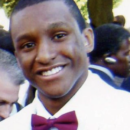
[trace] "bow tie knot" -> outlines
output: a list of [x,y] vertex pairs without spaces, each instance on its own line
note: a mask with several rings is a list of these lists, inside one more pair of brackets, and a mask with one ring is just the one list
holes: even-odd
[[53,127],[56,120],[56,118],[54,119],[49,119],[51,118],[47,119],[47,124],[50,128]]
[[46,118],[33,114],[32,117],[32,130],[77,130],[78,122],[74,111],[64,114],[57,118],[52,119],[48,118],[50,119],[44,119]]

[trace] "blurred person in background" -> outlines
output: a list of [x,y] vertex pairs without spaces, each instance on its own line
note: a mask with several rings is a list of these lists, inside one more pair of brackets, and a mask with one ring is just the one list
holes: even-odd
[[5,50],[14,55],[15,52],[14,51],[13,43],[11,37],[9,33],[5,33],[7,34],[2,36],[1,34],[0,37],[0,48]]
[[123,28],[125,25],[125,21],[126,23],[125,17],[122,15],[118,15],[114,17],[113,22],[114,24],[121,25]]
[[[31,87],[28,81],[26,79],[24,83],[24,85],[23,83],[20,87],[19,94],[19,98],[18,103],[23,107],[24,107],[29,104],[31,103],[35,96],[35,88]],[[3,49],[7,51],[15,56],[15,50],[13,44],[13,42],[9,33],[10,32],[6,32],[6,34],[4,33],[4,29],[3,31],[4,35],[0,35],[0,49]]]
[[89,66],[89,70],[99,75],[102,79],[113,87],[119,89],[118,85],[115,82],[115,76],[122,77],[120,78],[125,78],[129,76],[130,74],[130,33],[125,29],[122,26],[113,24],[105,24],[95,29],[95,47],[94,49],[89,55],[91,65]]
[[0,37],[4,36],[8,34],[8,31],[4,30],[2,25],[0,25]]
[[22,85],[24,83],[25,79],[22,73],[20,68],[18,66],[16,59],[13,55],[8,52],[4,50],[0,49],[0,121],[1,121],[16,113],[21,109],[21,105],[17,103],[18,99],[18,95],[20,87],[20,85]]
[[[115,81],[117,84],[119,86],[130,92],[130,77],[128,77],[124,79],[125,78],[121,78],[117,76],[115,77]],[[116,24],[117,24],[123,27],[125,26],[125,21],[126,23],[125,17],[122,15],[118,15],[114,17],[113,23]],[[127,29],[130,33],[130,28],[128,28]]]

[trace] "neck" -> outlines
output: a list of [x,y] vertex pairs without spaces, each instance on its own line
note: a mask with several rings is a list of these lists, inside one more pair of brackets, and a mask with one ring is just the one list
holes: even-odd
[[81,87],[85,81],[87,76],[87,73],[86,76],[82,76],[84,77],[80,76],[83,78],[78,79],[80,80],[76,82],[78,83],[75,83],[74,87],[70,90],[70,92],[62,97],[58,98],[50,98],[46,96],[39,91],[38,94],[38,96],[40,100],[48,112],[52,115],[53,115],[59,111],[70,99],[74,96]]

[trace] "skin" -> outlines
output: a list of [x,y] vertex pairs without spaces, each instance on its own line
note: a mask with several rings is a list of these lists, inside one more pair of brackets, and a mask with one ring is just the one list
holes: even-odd
[[119,50],[114,54],[112,54],[108,57],[111,57],[115,59],[116,59],[116,63],[109,63],[105,62],[104,58],[108,56],[104,56],[99,60],[95,63],[95,64],[103,66],[107,68],[112,72],[114,76],[116,76],[124,78],[129,76],[130,74],[130,40],[128,39],[124,39],[126,40],[123,40]]
[[[39,4],[33,5],[22,10],[13,15],[12,19],[11,32],[14,44],[15,49],[15,53],[19,63],[26,77],[32,84],[34,86],[38,89],[38,94],[39,98],[49,112],[53,115],[78,91],[86,79],[87,77],[87,68],[88,64],[86,56],[86,52],[90,52],[93,48],[93,34],[91,29],[86,29],[81,33],[77,24],[73,17],[70,13],[68,8],[63,2],[55,1],[50,1],[48,2],[44,2]],[[55,68],[62,69],[57,71]],[[54,72],[52,75],[52,68]]]
[[130,40],[128,39],[124,39],[126,40],[123,40],[120,48],[118,52],[114,55],[112,55],[116,60],[117,58],[117,63],[112,66],[110,66],[110,68],[114,74],[115,75],[121,77],[126,77],[130,76]]
[[9,117],[12,110],[13,105],[18,99],[18,97],[19,87],[13,83],[12,82],[11,80],[6,73],[1,71],[0,76],[1,77],[0,80],[0,120],[1,120],[5,119]]

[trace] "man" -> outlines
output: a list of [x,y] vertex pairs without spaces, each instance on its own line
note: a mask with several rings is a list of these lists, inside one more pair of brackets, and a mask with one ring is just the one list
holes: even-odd
[[[35,89],[31,87],[30,89],[29,84],[27,80],[25,80],[23,85],[22,83],[20,86],[19,93],[18,98],[19,96],[18,103],[23,107],[24,107],[28,104],[31,103],[33,98],[34,98],[34,94],[31,94],[32,90],[33,90]],[[6,50],[8,52],[14,55],[14,50],[15,52],[12,40],[9,31],[6,35],[2,36],[0,35],[1,36],[0,39],[0,49]],[[21,74],[23,75],[22,72]]]
[[[26,77],[35,88],[37,88],[37,96],[31,104],[17,114],[10,118],[0,124],[0,130],[7,130],[9,129],[14,130],[59,130],[118,130],[122,128],[129,128],[129,122],[122,121],[127,117],[130,118],[129,113],[125,114],[129,109],[130,105],[130,97],[129,93],[111,88],[96,75],[87,72],[88,61],[86,57],[86,52],[89,53],[93,48],[93,34],[91,28],[86,28],[84,20],[79,10],[73,0],[25,0],[21,0],[15,8],[11,18],[11,27],[10,27],[15,49],[15,53],[19,63]],[[95,78],[99,79],[98,82],[94,82]],[[109,96],[111,92],[111,97]]]
[[[95,47],[93,51],[89,54],[91,64],[89,67],[89,69],[93,72],[97,74],[106,82],[115,88],[118,88],[119,90],[119,86],[115,83],[115,77],[125,78],[129,76],[130,74],[130,52],[130,34],[127,30],[122,27],[118,25],[112,24],[105,24],[95,29]],[[105,34],[107,35],[104,35]]]
[[0,25],[0,38],[8,34],[8,31],[4,30],[2,25]]
[[[15,110],[17,108],[15,107],[20,107],[17,102],[18,98],[18,95],[20,86],[24,81],[24,76],[23,76],[20,68],[18,67],[16,59],[13,55],[1,49],[0,50],[0,121],[1,121],[7,118],[11,115],[17,112],[18,110],[19,109]],[[13,108],[13,112],[12,110]]]
[[14,55],[14,49],[12,40],[10,34],[9,33],[3,36],[0,35],[1,36],[0,39],[0,48],[5,50]]
[[117,24],[123,27],[125,26],[126,21],[124,16],[122,15],[118,15],[114,17],[113,22],[115,24]]

